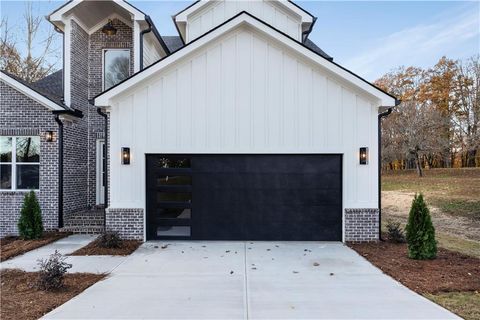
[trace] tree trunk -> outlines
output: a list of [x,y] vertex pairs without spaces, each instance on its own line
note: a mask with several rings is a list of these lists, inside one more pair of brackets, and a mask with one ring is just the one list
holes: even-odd
[[417,173],[419,177],[423,177],[423,172],[422,170],[420,158],[418,152],[414,152],[414,156],[416,167]]

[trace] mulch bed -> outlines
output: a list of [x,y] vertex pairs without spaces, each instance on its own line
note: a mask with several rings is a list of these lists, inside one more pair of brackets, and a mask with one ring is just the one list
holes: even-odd
[[69,300],[106,276],[104,275],[79,273],[71,274],[67,274],[65,278],[65,287],[57,291],[42,291],[34,287],[38,274],[36,273],[10,269],[11,270],[2,270],[0,274],[1,278],[1,310],[0,317],[2,320],[33,319],[37,319]]
[[103,255],[115,255],[124,256],[129,255],[135,251],[141,244],[142,242],[134,240],[123,240],[121,247],[117,248],[105,248],[101,246],[98,239],[85,246],[70,254],[70,255],[75,256],[80,256]]
[[480,259],[468,256],[462,254],[439,248],[437,258],[432,260],[414,260],[407,257],[407,244],[396,244],[388,242],[380,242],[377,243],[347,244],[353,249],[383,271],[406,286],[415,291],[424,294],[429,293],[433,294],[441,292],[474,291],[480,290]]
[[15,237],[13,236],[0,239],[0,261],[4,261],[11,258],[25,253],[51,243],[58,240],[70,235],[70,233],[50,232],[44,232],[42,238],[33,240],[24,240],[19,237]]

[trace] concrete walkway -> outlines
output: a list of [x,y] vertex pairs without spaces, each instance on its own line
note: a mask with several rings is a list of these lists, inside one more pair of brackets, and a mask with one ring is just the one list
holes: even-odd
[[44,319],[459,319],[455,315],[411,291],[384,274],[352,250],[340,243],[286,242],[179,242],[150,242],[143,245],[114,270],[108,278],[94,285],[78,296],[46,315]]
[[[57,250],[59,253],[66,255],[70,254],[93,241],[98,236],[90,235],[72,235],[50,244],[28,252],[22,255],[15,257],[0,264],[0,269],[13,268],[31,272],[39,271],[38,261],[40,259],[46,259]],[[66,262],[72,264],[72,268],[67,271],[71,273],[79,272],[92,273],[109,273],[124,261],[126,260],[126,257],[114,256],[68,256]]]

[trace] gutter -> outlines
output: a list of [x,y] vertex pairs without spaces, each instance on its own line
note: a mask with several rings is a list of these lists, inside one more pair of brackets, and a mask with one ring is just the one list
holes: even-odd
[[63,228],[64,224],[63,217],[63,132],[64,126],[63,128],[63,123],[60,118],[60,114],[56,113],[55,116],[55,120],[58,125],[58,135],[57,137],[59,145],[58,146],[58,229]]
[[104,122],[105,128],[105,139],[104,137],[105,156],[103,160],[103,164],[105,173],[103,177],[104,191],[104,215],[103,219],[104,223],[104,231],[106,231],[106,209],[108,205],[108,166],[107,168],[108,162],[108,117],[106,113],[102,112],[101,108],[97,108],[97,113],[104,118],[105,124]]
[[[386,118],[387,117],[392,113],[393,109],[393,107],[389,107],[388,110],[382,113],[378,114],[378,199],[379,221],[378,234],[380,242],[381,241],[385,241],[382,239],[381,227],[382,223],[381,214],[382,210],[381,203],[381,157],[382,148],[381,129],[381,124],[382,118]],[[402,101],[396,99],[395,104],[395,106],[398,106],[401,102]]]
[[145,15],[145,20],[148,24],[148,28],[140,32],[140,70],[143,70],[144,66],[143,65],[143,45],[144,47],[143,41],[144,35],[148,33],[153,32],[155,36],[159,42],[162,48],[167,56],[171,54],[168,48],[162,38],[151,19],[148,15]]

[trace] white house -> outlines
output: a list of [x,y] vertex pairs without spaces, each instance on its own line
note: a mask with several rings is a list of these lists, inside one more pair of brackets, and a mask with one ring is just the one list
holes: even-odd
[[142,239],[317,240],[365,241],[378,239],[379,209],[378,166],[378,116],[384,109],[397,105],[395,98],[304,44],[315,21],[313,16],[291,2],[283,1],[199,1],[173,17],[185,45],[95,97],[92,102],[106,111],[109,117],[108,144],[109,152],[109,200],[106,216],[107,228],[128,236],[133,229]]

